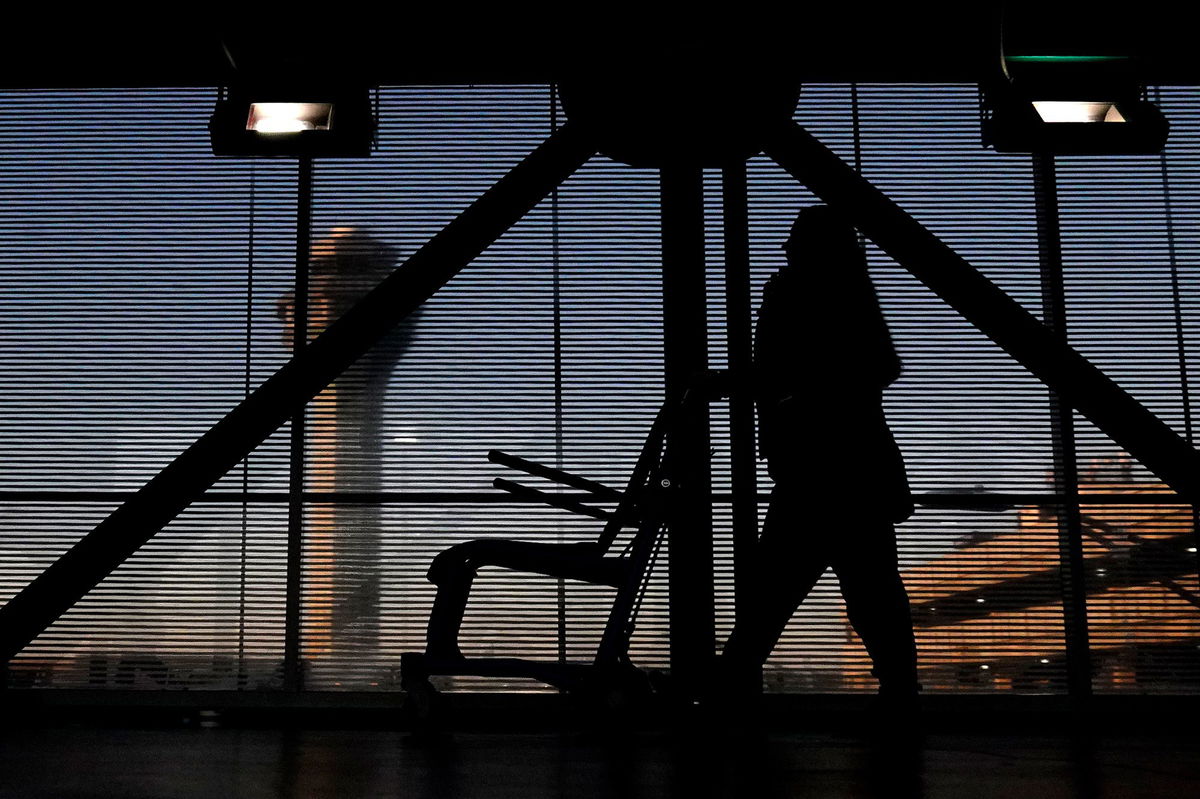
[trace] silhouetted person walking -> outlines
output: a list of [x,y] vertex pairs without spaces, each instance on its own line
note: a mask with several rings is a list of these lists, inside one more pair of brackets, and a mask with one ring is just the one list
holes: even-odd
[[784,246],[788,262],[766,285],[755,336],[760,449],[775,485],[755,556],[752,607],[727,641],[722,661],[724,672],[741,688],[747,687],[775,646],[787,622],[827,567],[837,573],[850,621],[871,655],[882,697],[904,704],[917,697],[916,656],[908,598],[898,570],[894,524],[906,519],[913,510],[902,458],[883,416],[882,391],[900,375],[900,366],[853,228],[826,205],[802,209]]

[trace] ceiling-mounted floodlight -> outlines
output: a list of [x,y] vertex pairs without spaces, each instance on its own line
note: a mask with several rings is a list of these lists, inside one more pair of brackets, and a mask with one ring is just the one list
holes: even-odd
[[215,155],[258,156],[369,156],[374,139],[375,123],[368,88],[290,87],[260,86],[234,86],[219,99],[209,125],[213,150]]
[[1131,154],[1160,152],[1166,141],[1170,125],[1154,105],[1139,98],[1136,87],[1123,90],[1116,89],[1044,87],[1030,88],[1009,83],[984,89],[983,144],[1002,152],[1061,154]]
[[1041,9],[1007,13],[1002,24],[999,69],[995,79],[983,87],[983,143],[1001,152],[1060,154],[1126,154],[1159,152],[1166,141],[1169,125],[1157,108],[1142,98],[1142,78],[1138,73],[1138,60],[1119,25],[1081,22],[1078,16]]

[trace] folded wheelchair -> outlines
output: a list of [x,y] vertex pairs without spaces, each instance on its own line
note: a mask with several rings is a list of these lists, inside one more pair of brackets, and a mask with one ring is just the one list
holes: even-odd
[[[597,540],[580,543],[538,543],[484,537],[455,545],[436,556],[427,575],[438,589],[428,624],[426,651],[401,655],[401,686],[418,718],[431,713],[438,697],[430,676],[468,676],[530,678],[570,692],[601,697],[651,691],[648,679],[629,660],[628,651],[638,612],[669,521],[672,498],[678,488],[669,475],[666,454],[673,425],[696,402],[707,401],[698,391],[689,391],[679,400],[666,402],[656,415],[624,491],[499,451],[489,452],[489,461],[586,493],[589,502],[616,503],[611,510],[500,478],[493,485],[523,499],[543,503],[604,522]],[[595,655],[590,663],[463,656],[457,640],[476,573],[484,565],[616,588],[615,599]],[[629,542],[618,552],[614,543],[626,537]]]

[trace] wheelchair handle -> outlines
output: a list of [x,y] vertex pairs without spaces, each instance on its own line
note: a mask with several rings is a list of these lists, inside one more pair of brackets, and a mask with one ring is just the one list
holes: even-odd
[[593,494],[600,498],[618,500],[622,497],[622,492],[600,483],[577,476],[561,470],[548,467],[526,459],[496,450],[490,450],[487,457],[489,461],[580,490]]
[[548,493],[511,481],[501,478],[496,478],[493,482],[493,487],[506,491],[524,499],[536,501],[561,509],[598,519],[606,521],[612,518],[614,514],[607,510],[586,505],[576,500]]

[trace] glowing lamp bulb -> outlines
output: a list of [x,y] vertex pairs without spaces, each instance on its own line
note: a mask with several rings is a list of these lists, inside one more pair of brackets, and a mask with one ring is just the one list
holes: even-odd
[[247,130],[269,134],[298,132],[329,129],[332,115],[332,103],[312,103],[264,102],[251,104],[246,126]]
[[1113,102],[1078,101],[1033,101],[1033,106],[1042,120],[1047,123],[1122,123],[1126,121]]

